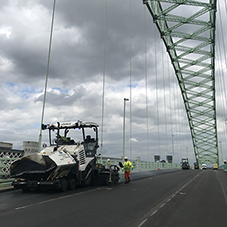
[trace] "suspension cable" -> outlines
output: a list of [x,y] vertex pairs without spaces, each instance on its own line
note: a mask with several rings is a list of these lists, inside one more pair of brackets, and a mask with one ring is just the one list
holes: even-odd
[[173,127],[173,103],[172,105],[173,96],[172,98],[173,93],[170,88],[171,88],[171,83],[170,76],[174,75],[173,74],[171,69],[173,68],[170,69],[170,64],[169,62],[167,66],[168,68],[168,74],[167,72],[168,78],[168,88],[169,96],[168,94],[170,109],[170,117],[171,125],[170,123],[171,133],[172,149],[172,163],[174,163],[174,142]]
[[104,31],[104,56],[103,73],[103,88],[102,105],[102,119],[101,136],[101,163],[102,165],[102,160],[103,144],[103,131],[104,125],[103,127],[104,117],[104,106],[105,90],[105,77],[106,71],[105,67],[106,59],[106,35],[107,19],[107,0],[105,0],[105,23],[104,28],[105,26]]
[[52,38],[53,32],[54,18],[55,10],[56,0],[54,0],[53,7],[52,17],[51,28],[49,44],[48,59],[47,64],[47,68],[45,84],[44,94],[43,105],[42,111],[41,124],[40,132],[39,137],[39,144],[38,151],[40,152],[41,143],[42,137],[42,126],[44,117],[44,113],[45,107],[46,97],[47,85],[49,72],[50,58],[51,52]]
[[158,135],[158,152],[160,156],[160,135],[159,120],[159,105],[158,101],[159,103],[158,90],[158,77],[157,60],[158,56],[157,55],[157,39],[155,36],[155,72],[156,88],[156,95],[157,111],[157,119]]
[[131,0],[130,1],[130,158],[132,161],[132,85],[131,70]]
[[145,53],[144,57],[145,65],[145,79],[146,95],[146,115],[147,131],[147,149],[148,157],[148,161],[150,161],[149,143],[149,126],[148,128],[149,122],[148,105],[148,87],[147,70],[147,35],[146,30],[147,32],[146,16],[146,9],[144,4],[144,24],[145,24],[144,28],[145,32],[144,31],[145,35],[145,39],[144,41]]
[[165,62],[165,57],[166,57],[164,45],[162,45],[162,60],[163,58],[162,65],[163,63],[162,72],[163,82],[164,98],[164,106],[163,104],[164,116],[165,128],[165,132],[166,140],[165,138],[166,143],[166,147],[165,148],[168,153],[168,149],[167,146],[168,148],[167,132],[167,122],[166,109],[167,111],[166,104],[166,90],[165,75],[165,66],[164,68]]

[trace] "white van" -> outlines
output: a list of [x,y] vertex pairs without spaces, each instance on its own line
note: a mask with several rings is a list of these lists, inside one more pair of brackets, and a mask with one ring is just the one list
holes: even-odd
[[207,165],[206,164],[202,164],[202,169],[207,169]]

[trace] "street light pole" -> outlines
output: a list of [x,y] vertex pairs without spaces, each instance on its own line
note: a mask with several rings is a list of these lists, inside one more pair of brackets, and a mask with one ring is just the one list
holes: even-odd
[[172,163],[174,163],[174,135],[172,135]]
[[126,101],[130,101],[128,100],[130,99],[124,98],[124,109],[123,124],[123,154],[122,161],[124,161],[125,153],[125,113],[126,105]]
[[[219,141],[220,145],[221,158],[220,156],[221,160],[221,162],[223,165],[224,161],[222,150],[222,145],[221,141]],[[218,161],[219,161],[219,160],[218,159]]]

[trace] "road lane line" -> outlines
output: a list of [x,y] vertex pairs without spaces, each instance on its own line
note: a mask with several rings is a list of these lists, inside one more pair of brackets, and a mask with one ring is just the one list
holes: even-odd
[[47,200],[31,204],[29,204],[29,205],[16,208],[15,209],[15,210],[19,210],[27,208],[32,206],[37,205],[43,204],[55,201],[62,199],[63,199],[75,196],[81,195],[89,192],[96,191],[102,188],[94,188],[96,189],[92,189],[85,192],[81,192],[73,194],[63,196]]
[[149,216],[153,216],[158,210],[156,210]]
[[23,207],[14,208],[17,210],[25,209],[26,207],[27,206],[23,206]]
[[28,206],[24,206],[15,208],[15,210],[19,210],[24,209],[32,206],[30,205],[26,205]]
[[[179,193],[181,192],[183,188],[184,188],[190,183],[202,173],[200,173],[197,175],[189,181],[183,185],[180,189],[175,191],[172,195],[172,197],[170,194],[170,198],[164,203],[160,206],[159,207],[158,209],[153,212],[150,216],[150,217],[157,213],[159,210],[160,209],[165,205],[173,198]],[[141,227],[145,222],[146,221],[148,220],[148,218],[144,220],[138,227]]]
[[138,227],[141,227],[147,220],[146,218]]

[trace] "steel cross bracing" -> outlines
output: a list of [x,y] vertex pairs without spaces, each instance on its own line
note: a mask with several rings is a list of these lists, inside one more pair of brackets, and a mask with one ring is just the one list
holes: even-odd
[[192,138],[196,160],[200,165],[203,163],[219,163],[218,151],[216,119],[215,94],[215,79],[214,75],[215,69],[215,30],[216,8],[216,0],[202,0],[198,1],[188,0],[142,0],[147,7],[160,33],[168,52],[178,80],[186,110]]

